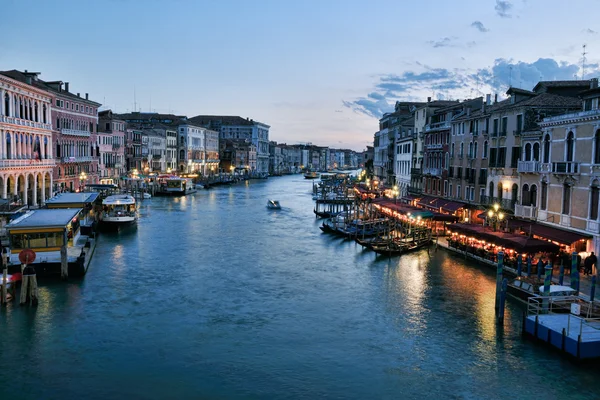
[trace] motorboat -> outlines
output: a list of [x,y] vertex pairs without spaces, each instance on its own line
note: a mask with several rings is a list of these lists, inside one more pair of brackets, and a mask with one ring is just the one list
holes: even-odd
[[305,179],[315,179],[319,178],[319,174],[317,172],[313,171],[309,171],[304,174]]
[[268,209],[279,210],[281,209],[281,205],[280,205],[279,201],[275,200],[268,200],[267,203],[267,207]]
[[160,196],[183,196],[194,193],[197,191],[196,187],[191,178],[187,178],[175,176],[164,175],[158,177],[159,188],[155,195]]
[[105,198],[102,203],[103,210],[101,216],[101,223],[107,225],[122,225],[132,223],[137,220],[136,200],[133,196],[126,194],[120,195],[113,195]]
[[[513,280],[508,282],[507,288],[507,292],[513,296],[522,300],[526,301],[531,297],[539,297],[543,296],[544,290],[544,286],[538,286],[539,280],[532,278],[518,277]],[[552,298],[563,298],[571,296],[576,296],[577,291],[569,286],[551,284],[549,295]]]

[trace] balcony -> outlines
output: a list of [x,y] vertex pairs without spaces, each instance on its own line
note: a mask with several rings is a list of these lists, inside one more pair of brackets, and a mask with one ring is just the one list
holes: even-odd
[[517,171],[519,173],[539,173],[541,170],[541,165],[539,161],[520,161],[518,162]]
[[0,116],[0,122],[8,123],[16,125],[24,126],[42,129],[51,130],[52,128],[51,124],[46,124],[38,122],[31,121],[18,118],[6,116]]
[[553,162],[552,165],[552,171],[550,171],[554,174],[579,174],[579,163],[575,162]]
[[419,168],[411,168],[411,176],[421,176],[422,174],[422,170]]
[[90,136],[90,132],[88,131],[72,129],[67,129],[64,128],[60,129],[61,134],[66,135],[77,136],[84,137],[88,137]]
[[483,136],[488,136],[489,133],[488,130],[482,130],[481,133]]
[[443,148],[443,144],[425,144],[424,147],[426,149],[432,150],[435,149],[441,149]]
[[112,145],[113,151],[114,149],[118,149],[122,146],[121,145],[120,143],[113,143]]
[[533,206],[527,206],[516,204],[515,207],[515,216],[525,218],[532,219],[536,219],[537,217],[537,207]]
[[62,163],[66,163],[85,162],[90,162],[94,160],[94,157],[88,156],[73,156],[69,157],[63,157],[60,159]]
[[587,220],[586,230],[593,233],[599,233],[600,231],[600,225],[598,222],[598,221]]
[[555,122],[553,123],[588,117],[596,116],[600,114],[600,109],[592,110],[560,115],[552,117],[548,117],[543,120],[543,124]]
[[513,130],[513,134],[516,138],[516,136],[521,136],[522,130]]
[[117,168],[123,168],[124,166],[124,164],[120,162],[118,162],[114,164],[114,167]]
[[497,203],[498,204],[500,205],[501,209],[506,210],[514,211],[516,202],[515,200],[499,198],[495,197],[485,196],[481,196],[481,201],[480,201],[482,205],[487,205],[491,206]]
[[113,162],[108,162],[104,164],[104,167],[107,168],[115,168],[115,163]]
[[441,168],[437,168],[427,167],[423,169],[423,174],[437,176],[441,176],[442,172]]
[[43,159],[39,160],[29,159],[5,159],[0,161],[0,168],[24,167],[47,166],[51,166],[51,167],[55,166],[55,159]]
[[153,160],[160,160],[162,159],[162,155],[155,154],[152,156]]
[[505,130],[503,130],[499,132],[499,136],[502,137],[506,137],[507,135],[507,131]]
[[435,130],[442,129],[450,129],[450,123],[446,121],[442,121],[444,122],[440,122],[429,124],[428,123],[425,127],[425,131]]

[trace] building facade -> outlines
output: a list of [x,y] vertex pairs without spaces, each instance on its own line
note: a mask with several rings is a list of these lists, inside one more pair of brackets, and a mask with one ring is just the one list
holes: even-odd
[[48,198],[52,197],[54,159],[52,137],[51,107],[54,101],[52,94],[35,86],[34,82],[37,77],[37,73],[21,72],[14,70],[0,73],[0,189],[2,197],[9,203],[38,206],[43,205]]
[[110,110],[107,110],[99,112],[99,119],[97,137],[97,145],[99,149],[99,167],[100,183],[112,183],[117,184],[120,177],[125,175],[125,141],[126,123]]

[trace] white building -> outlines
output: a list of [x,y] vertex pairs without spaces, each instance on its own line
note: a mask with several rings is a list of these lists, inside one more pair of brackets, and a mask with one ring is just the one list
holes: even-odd
[[205,162],[204,158],[205,148],[205,141],[204,128],[186,122],[178,124],[178,133],[179,137],[178,150],[178,164],[180,173],[204,173],[204,166]]
[[17,196],[22,204],[37,205],[43,205],[46,199],[52,197],[53,170],[55,163],[53,153],[52,139],[51,108],[53,101],[51,94],[32,85],[33,74],[12,74],[19,71],[0,72],[0,192],[3,199],[9,199],[14,200]]
[[408,194],[408,189],[411,182],[411,170],[414,147],[414,139],[413,132],[415,119],[412,117],[401,122],[396,133],[395,155],[394,159],[395,163],[394,168],[394,172],[396,176],[396,183],[400,196],[404,196]]

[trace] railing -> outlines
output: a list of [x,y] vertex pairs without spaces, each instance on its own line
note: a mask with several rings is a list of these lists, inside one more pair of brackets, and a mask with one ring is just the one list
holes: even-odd
[[123,163],[117,162],[119,163],[115,163],[115,168],[123,168],[124,164],[123,166]]
[[62,157],[61,161],[64,163],[75,162],[90,162],[94,160],[94,157],[88,156],[73,156],[71,157]]
[[425,127],[425,130],[428,131],[428,130],[441,129],[450,128],[450,123],[446,121],[441,122],[429,124],[428,123]]
[[537,207],[533,206],[527,206],[516,204],[515,207],[515,216],[532,219],[536,219],[537,215]]
[[586,230],[595,233],[599,233],[600,231],[600,225],[598,222],[598,221],[587,220]]
[[32,127],[42,129],[51,130],[52,128],[51,124],[46,124],[38,122],[31,121],[18,118],[6,116],[0,116],[0,122],[8,123],[17,125],[24,126]]
[[502,137],[506,137],[507,135],[507,131],[505,130],[503,130],[499,132],[499,136]]
[[513,130],[513,135],[516,136],[520,136],[522,132],[522,130]]
[[61,128],[60,132],[62,133],[60,134],[68,135],[79,136],[88,137],[90,136],[90,132],[88,131],[72,129],[69,129]]
[[557,174],[579,174],[579,163],[575,162],[553,162],[552,165],[552,173]]
[[486,196],[481,196],[480,204],[485,205],[490,205],[499,204],[501,208],[505,210],[509,210],[513,211],[515,208],[516,201],[515,200]]
[[576,113],[564,114],[552,117],[548,117],[543,120],[543,123],[554,122],[576,118],[594,116],[600,114],[600,109],[595,109],[597,110],[593,110],[578,112]]
[[441,168],[437,168],[427,167],[423,169],[423,174],[428,174],[436,176],[441,176]]
[[539,161],[520,161],[518,162],[517,171],[520,173],[539,173],[541,169],[541,165],[540,165]]
[[115,163],[113,162],[106,162],[104,165],[105,168],[113,168],[115,167]]
[[152,160],[158,160],[162,159],[162,155],[160,155],[154,154],[152,158],[154,159]]
[[53,159],[5,159],[0,161],[0,167],[24,167],[45,166],[55,166],[55,160]]
[[540,172],[550,172],[552,168],[552,165],[549,163],[541,163],[540,166]]
[[443,144],[426,144],[423,146],[427,149],[441,149],[443,148]]
[[119,149],[121,146],[121,144],[119,143],[113,143],[112,146],[113,149]]
[[565,215],[561,214],[560,217],[560,224],[561,226],[570,227],[571,225],[571,218],[569,215]]

